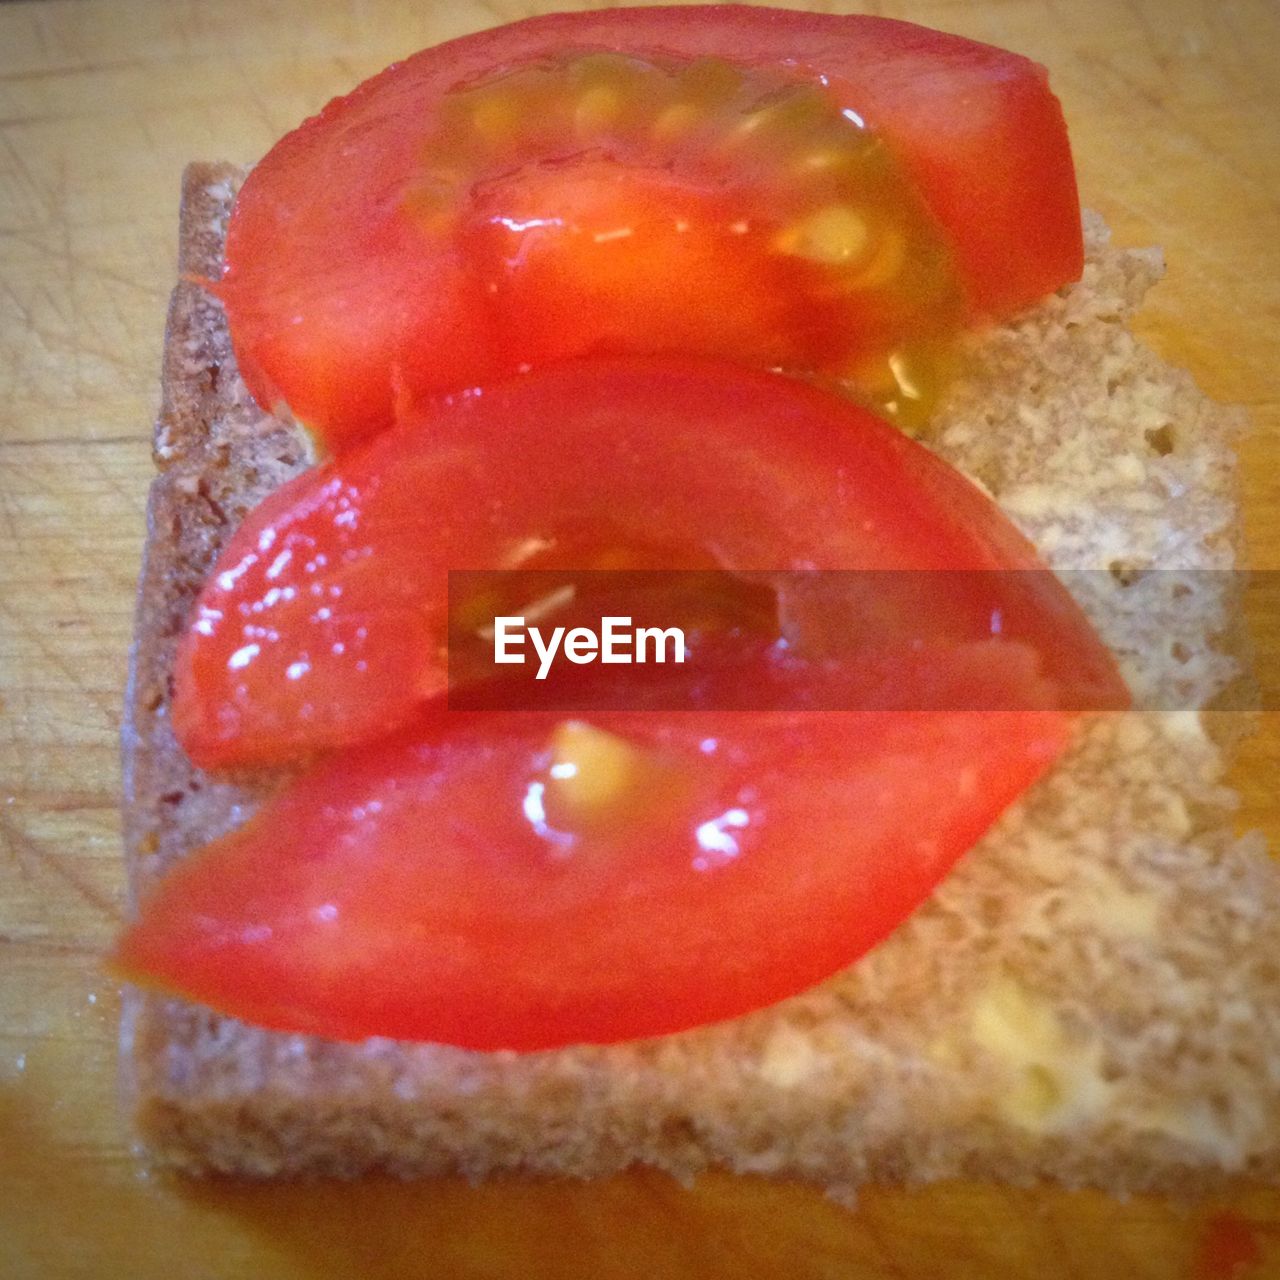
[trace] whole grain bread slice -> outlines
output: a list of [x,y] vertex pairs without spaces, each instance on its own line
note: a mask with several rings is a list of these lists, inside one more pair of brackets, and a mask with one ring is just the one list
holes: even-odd
[[[874,953],[810,993],[729,1023],[639,1043],[519,1055],[377,1040],[347,1045],[257,1029],[178,999],[128,991],[122,1054],[139,1137],[151,1160],[187,1171],[259,1175],[463,1172],[476,1178],[504,1168],[594,1176],[641,1161],[688,1177],[711,1163],[849,1189],[866,1180],[920,1181],[954,1175],[1095,1185],[1115,1191],[1193,1188],[1235,1174],[1280,1174],[1280,876],[1257,838],[1232,838],[1222,753],[1193,709],[1094,720],[1055,772],[1010,811],[923,907]],[[1161,270],[1157,254],[1116,251],[1093,222],[1084,279],[1009,326],[976,337],[969,369],[930,436],[933,447],[988,488],[1057,569],[1103,569],[1073,582],[1147,705],[1207,706],[1234,677],[1235,663],[1215,642],[1230,605],[1224,577],[1234,558],[1233,438],[1240,424],[1135,341],[1125,322]],[[196,284],[182,282],[173,294],[127,713],[125,821],[133,901],[178,857],[244,820],[275,779],[212,777],[192,767],[174,740],[168,717],[173,653],[193,599],[217,551],[249,506],[306,464],[301,435],[254,404],[238,376],[220,306]],[[184,178],[180,268],[185,277],[215,276],[239,169],[194,164]],[[1134,576],[1151,564],[1182,572]]]

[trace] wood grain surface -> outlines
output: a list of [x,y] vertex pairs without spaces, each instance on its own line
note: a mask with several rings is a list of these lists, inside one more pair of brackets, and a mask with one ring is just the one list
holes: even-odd
[[[533,1183],[260,1187],[184,1184],[145,1175],[131,1154],[114,1099],[116,995],[97,962],[122,913],[117,730],[150,463],[149,440],[166,298],[173,281],[178,175],[188,158],[251,160],[329,97],[415,48],[542,8],[520,0],[443,4],[284,0],[170,3],[38,0],[0,5],[0,1274],[25,1277],[823,1277],[1174,1277],[1221,1280],[1280,1275],[1280,1195],[1252,1187],[1197,1205],[954,1184],[920,1193],[869,1190],[851,1212],[804,1188],[709,1176],[690,1191],[645,1174],[588,1185]],[[865,7],[1015,48],[1048,64],[1072,127],[1085,199],[1108,216],[1123,243],[1164,245],[1170,276],[1152,297],[1141,326],[1160,351],[1190,368],[1213,396],[1251,406],[1255,431],[1245,450],[1245,495],[1254,563],[1280,568],[1280,444],[1276,336],[1280,331],[1280,7],[1272,0],[899,0]],[[1280,834],[1276,717],[1269,716],[1236,770],[1245,801],[1240,823]],[[1261,607],[1254,622],[1275,634],[1274,608]]]

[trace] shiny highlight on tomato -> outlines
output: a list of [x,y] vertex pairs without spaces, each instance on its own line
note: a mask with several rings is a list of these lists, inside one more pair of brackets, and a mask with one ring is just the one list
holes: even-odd
[[593,52],[509,71],[445,96],[405,205],[426,238],[451,237],[460,245],[491,316],[501,364],[512,371],[594,351],[614,353],[698,352],[851,382],[880,410],[913,427],[926,419],[936,397],[936,369],[963,316],[961,289],[944,236],[889,148],[821,84],[708,58],[684,62]]

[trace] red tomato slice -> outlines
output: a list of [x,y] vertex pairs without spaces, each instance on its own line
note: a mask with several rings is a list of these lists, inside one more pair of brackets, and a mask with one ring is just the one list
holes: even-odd
[[[370,80],[283,139],[250,174],[237,202],[228,235],[226,276],[220,284],[242,373],[264,406],[284,401],[333,446],[390,424],[396,395],[477,385],[521,365],[582,354],[684,350],[842,375],[850,326],[876,328],[884,319],[842,296],[823,299],[820,272],[761,253],[754,228],[737,238],[735,220],[758,218],[804,163],[781,151],[763,169],[716,160],[719,137],[702,138],[695,148],[661,139],[617,145],[544,135],[537,110],[493,111],[461,132],[448,115],[456,90],[569,53],[616,50],[678,66],[700,58],[723,58],[753,75],[823,84],[838,121],[844,108],[886,141],[951,246],[960,285],[973,312],[1002,314],[1030,303],[1081,272],[1082,246],[1076,186],[1062,114],[1042,68],[1022,57],[954,36],[884,19],[716,5],[543,16],[426,50]],[[442,184],[465,192],[469,216],[435,227],[431,194]],[[528,143],[496,168],[505,129]],[[793,137],[826,139],[832,127],[800,120]],[[914,325],[934,308],[916,307]]]
[[[206,767],[286,761],[379,736],[407,723],[445,687],[448,570],[518,568],[564,543],[566,567],[573,568],[584,537],[621,547],[663,544],[729,570],[1027,570],[1023,573],[929,574],[918,608],[899,607],[878,641],[883,652],[990,635],[992,614],[999,613],[1005,638],[1030,645],[1067,707],[1122,706],[1126,696],[1112,659],[1067,593],[1040,564],[1032,548],[986,497],[929,451],[852,403],[786,377],[699,358],[637,358],[552,366],[473,393],[434,401],[412,420],[283,487],[252,512],[223,552],[199,600],[176,661],[175,730],[193,760]],[[790,587],[789,605],[803,619],[806,599]],[[823,605],[806,623],[816,635],[827,611]]]
[[[287,788],[245,827],[196,853],[168,874],[116,951],[114,967],[129,980],[168,989],[263,1026],[350,1040],[377,1035],[489,1049],[533,1050],[580,1042],[609,1042],[673,1032],[747,1012],[803,990],[847,964],[892,931],[1014,798],[1046,769],[1068,740],[1069,719],[1056,711],[622,716],[597,721],[663,771],[642,812],[571,833],[550,825],[542,787],[548,775],[548,722],[541,716],[496,714],[337,755]],[[998,655],[973,675],[1004,686],[1012,699],[1034,707],[1041,695],[1032,663]]]

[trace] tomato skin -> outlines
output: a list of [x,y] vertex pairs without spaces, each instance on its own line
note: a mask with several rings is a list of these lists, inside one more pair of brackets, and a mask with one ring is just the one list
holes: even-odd
[[522,546],[554,547],[566,530],[607,530],[619,545],[646,545],[658,530],[669,544],[702,552],[726,570],[1028,570],[1026,574],[991,574],[992,600],[973,593],[975,575],[938,573],[933,613],[939,626],[958,615],[987,619],[997,605],[1042,659],[1047,674],[1077,694],[1064,705],[1121,705],[1126,697],[1113,660],[1031,547],[987,498],[929,451],[861,408],[796,380],[727,363],[689,357],[588,361],[551,366],[468,395],[438,399],[393,430],[284,486],[250,514],[223,551],[198,602],[175,664],[174,728],[191,758],[204,767],[280,763],[376,737],[410,722],[444,686],[448,570],[516,568]]
[[[338,100],[279,142],[246,179],[229,227],[226,276],[216,288],[227,307],[240,370],[260,403],[273,408],[283,400],[334,448],[391,423],[397,389],[415,394],[477,385],[504,371],[496,357],[507,331],[456,245],[424,242],[401,208],[427,125],[443,95],[460,84],[559,49],[620,50],[681,58],[723,57],[745,66],[785,66],[802,76],[825,76],[840,100],[889,140],[950,239],[973,313],[1005,315],[1078,277],[1084,261],[1078,199],[1063,117],[1041,67],[1015,54],[897,21],[728,6],[693,6],[545,16],[462,38],[395,65]],[[714,337],[720,313],[708,302],[704,337]]]
[[[735,1016],[800,992],[848,964],[894,929],[1012,800],[1048,767],[1068,741],[1070,718],[1052,710],[1006,712],[624,715],[599,720],[602,727],[672,760],[695,781],[691,794],[650,827],[564,845],[549,843],[529,822],[524,801],[550,726],[540,715],[489,715],[338,754],[292,784],[243,828],[187,858],[168,874],[118,946],[112,966],[129,980],[170,990],[263,1026],[350,1041],[376,1035],[486,1049],[531,1050],[665,1034]],[[1030,666],[1001,658],[989,673],[1017,700],[1036,701]],[[715,824],[732,844],[704,835]]]

